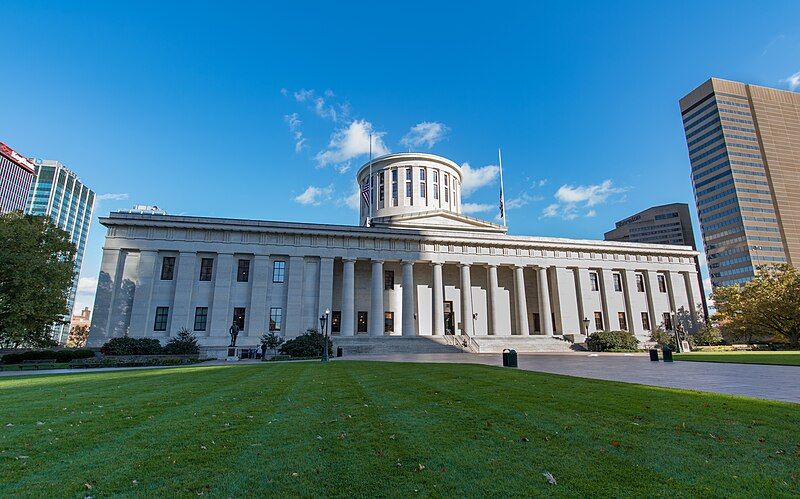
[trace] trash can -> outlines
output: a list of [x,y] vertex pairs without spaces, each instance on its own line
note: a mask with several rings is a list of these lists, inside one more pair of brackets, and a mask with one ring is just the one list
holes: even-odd
[[658,352],[658,350],[654,348],[649,350],[649,354],[651,362],[652,361],[659,361]]
[[343,350],[341,346],[338,346],[336,352],[336,357],[342,357],[343,353]]
[[503,363],[503,367],[518,367],[517,358],[517,352],[512,349],[504,349],[502,353]]
[[664,362],[673,362],[672,349],[668,346],[664,346],[663,349],[663,358]]

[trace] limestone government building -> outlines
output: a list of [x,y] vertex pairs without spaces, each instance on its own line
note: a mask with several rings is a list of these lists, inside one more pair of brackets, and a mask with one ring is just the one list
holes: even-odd
[[261,335],[273,330],[287,339],[319,327],[319,316],[330,310],[330,333],[345,352],[428,351],[458,347],[480,352],[495,352],[511,346],[520,351],[565,350],[596,330],[629,330],[642,340],[659,324],[670,330],[681,319],[691,328],[697,323],[696,310],[702,302],[694,251],[691,247],[508,235],[504,226],[461,214],[462,168],[440,155],[404,152],[381,157],[358,170],[358,184],[364,187],[359,226],[181,216],[116,211],[99,220],[107,229],[88,345],[98,346],[115,336],[152,337],[165,342],[184,327],[196,334],[207,356],[220,356],[229,342],[228,328],[236,321],[241,329],[238,346],[257,346]]

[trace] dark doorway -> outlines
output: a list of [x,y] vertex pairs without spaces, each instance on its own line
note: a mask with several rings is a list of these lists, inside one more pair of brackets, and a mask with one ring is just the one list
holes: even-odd
[[444,301],[444,326],[446,335],[455,335],[455,319],[453,309],[453,301]]

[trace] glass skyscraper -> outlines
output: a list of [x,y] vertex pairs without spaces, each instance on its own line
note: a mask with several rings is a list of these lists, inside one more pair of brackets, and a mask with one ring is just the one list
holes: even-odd
[[[68,299],[69,314],[64,319],[69,321],[74,304],[83,257],[92,217],[95,198],[95,192],[84,185],[76,174],[56,160],[35,160],[35,177],[29,192],[26,213],[49,217],[62,229],[68,232],[77,249],[75,260],[75,275]],[[69,322],[68,324],[53,326],[53,338],[60,344],[65,344],[69,335]]]

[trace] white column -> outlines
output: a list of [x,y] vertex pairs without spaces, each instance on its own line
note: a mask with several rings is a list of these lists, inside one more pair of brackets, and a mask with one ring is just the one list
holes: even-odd
[[[181,251],[177,259],[177,267],[175,277],[176,280],[171,325],[171,336],[176,335],[181,327],[186,327],[193,331],[194,323],[194,311],[190,309],[195,283],[199,278],[199,274],[196,274],[197,254],[193,251],[189,252]],[[208,329],[209,324],[207,324],[207,331],[198,333],[207,335],[211,332]]]
[[112,308],[115,290],[117,286],[120,251],[115,249],[103,249],[103,255],[98,280],[98,284],[95,297],[90,330],[87,346],[98,347],[105,343],[111,331],[110,323],[112,319]]
[[[592,318],[588,318],[589,312],[586,306],[586,295],[588,292],[588,272],[584,269],[574,268],[573,272],[575,284],[579,326],[581,334],[588,336]],[[584,323],[584,319],[589,319],[589,323]]]
[[528,319],[528,314],[526,297],[523,268],[522,266],[514,266],[514,286],[516,302],[516,316],[517,330],[519,335],[529,335],[530,333]]
[[654,290],[658,290],[657,283],[657,273],[646,270],[643,271],[646,295],[647,305],[650,324],[650,331],[653,331],[662,322],[662,318],[656,316],[656,311],[654,301]]
[[353,336],[355,329],[355,305],[354,301],[355,287],[355,260],[351,259],[343,259],[343,266],[342,295],[341,336]]
[[248,322],[246,331],[248,336],[257,338],[268,332],[267,319],[267,297],[270,279],[269,255],[255,255],[252,260],[252,270],[250,278],[252,279],[251,292],[249,307],[247,311]]
[[537,268],[538,276],[538,288],[539,310],[539,314],[542,334],[550,336],[553,336],[552,311],[550,300],[549,288],[547,268],[542,267]]
[[471,284],[470,265],[466,264],[460,264],[461,298],[461,308],[462,330],[462,334],[470,336],[474,335],[473,320],[473,313],[471,289]]
[[214,285],[213,298],[211,310],[211,326],[209,334],[211,336],[224,337],[228,335],[232,322],[233,317],[229,307],[230,303],[231,288],[233,268],[233,254],[229,253],[219,253],[214,263],[217,267],[213,270],[214,276]]
[[[321,257],[319,270],[318,317],[324,316],[326,310],[332,311],[333,286],[333,258],[329,257]],[[330,334],[330,313],[327,321],[329,321],[328,328]]]
[[620,272],[623,285],[623,295],[628,331],[636,335],[641,335],[643,331],[640,318],[638,321],[634,316],[633,301],[632,293],[636,293],[636,282],[635,280],[636,272],[623,269]]
[[[157,266],[157,252],[152,250],[140,250],[137,272],[138,280],[135,288],[131,310],[130,326],[129,331],[130,336],[137,337],[151,336],[154,334],[153,325],[149,323],[149,317],[154,315],[154,311],[150,313],[155,274]],[[166,334],[160,332],[156,334]]]
[[401,263],[402,267],[402,336],[417,336],[415,315],[414,294],[413,261],[404,261]]
[[612,328],[610,308],[609,303],[612,299],[610,294],[614,292],[613,279],[613,274],[612,270],[606,269],[600,269],[598,272],[600,281],[601,299],[602,311],[605,331],[611,331],[618,328]]
[[384,335],[384,307],[383,298],[384,284],[383,261],[379,260],[372,260],[371,291],[371,305],[369,321],[369,327],[368,331],[370,336],[379,337]]
[[488,310],[489,328],[488,334],[492,335],[505,335],[510,334],[510,331],[500,331],[499,324],[500,324],[498,292],[498,278],[496,265],[490,264],[487,268],[488,294],[487,292],[488,301],[487,306]]
[[443,287],[442,264],[437,262],[432,263],[433,277],[433,287],[432,291],[433,311],[433,335],[444,335],[444,312],[443,308],[444,302]]
[[[287,297],[285,315],[283,319],[284,323],[284,336],[288,338],[293,338],[306,332],[303,326],[302,310],[303,280],[303,276],[305,263],[303,256],[290,256],[288,264]],[[317,322],[315,329],[320,328]]]

